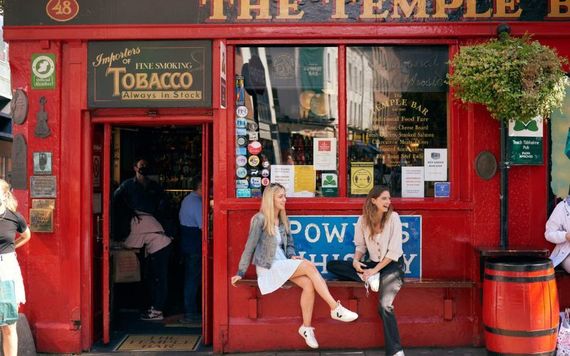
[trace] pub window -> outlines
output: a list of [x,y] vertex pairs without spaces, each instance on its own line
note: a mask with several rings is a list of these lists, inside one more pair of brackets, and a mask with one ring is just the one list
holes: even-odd
[[[388,185],[393,197],[418,197],[449,196],[448,151],[448,89],[445,80],[448,69],[448,46],[347,46],[347,82],[351,84],[347,87],[348,179],[348,195],[353,196],[365,196],[374,184]],[[356,80],[352,78],[356,73],[372,80]]]
[[256,197],[261,195],[262,188],[273,182],[286,186],[287,197],[338,196],[338,72],[338,51],[336,47],[303,47],[283,46],[257,47],[241,46],[236,48],[235,58],[236,88],[235,103],[236,193],[237,197]]

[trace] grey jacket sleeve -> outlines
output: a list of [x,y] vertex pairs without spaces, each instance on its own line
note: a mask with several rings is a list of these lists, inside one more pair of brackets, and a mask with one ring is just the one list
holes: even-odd
[[297,255],[293,239],[290,232],[289,232],[287,233],[286,234],[287,240],[287,244],[285,253],[288,259],[289,258],[290,258]]
[[248,238],[241,257],[239,262],[237,274],[242,277],[244,276],[251,261],[252,256],[254,252],[262,233],[264,220],[263,215],[257,213],[252,219],[250,224],[250,228]]

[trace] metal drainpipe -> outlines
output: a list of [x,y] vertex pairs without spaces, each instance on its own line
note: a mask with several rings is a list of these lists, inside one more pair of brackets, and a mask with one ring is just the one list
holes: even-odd
[[509,245],[508,236],[508,171],[510,167],[510,163],[508,159],[506,146],[507,144],[507,136],[508,134],[507,121],[501,119],[500,132],[500,145],[501,155],[500,170],[501,174],[500,179],[500,248],[507,249]]

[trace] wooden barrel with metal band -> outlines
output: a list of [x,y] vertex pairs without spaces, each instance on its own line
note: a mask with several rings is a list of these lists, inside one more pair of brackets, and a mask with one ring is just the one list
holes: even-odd
[[485,342],[489,355],[553,355],[556,348],[556,342],[559,319],[559,304],[555,276],[553,266],[550,260],[542,258],[524,257],[490,260],[485,263],[485,271],[483,287],[483,320],[485,331]]

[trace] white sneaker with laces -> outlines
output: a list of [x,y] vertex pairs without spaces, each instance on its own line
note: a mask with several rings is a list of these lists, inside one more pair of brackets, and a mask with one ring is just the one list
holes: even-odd
[[379,288],[380,278],[380,273],[376,273],[368,278],[365,283],[365,287],[368,289],[369,288],[374,292],[378,292]]
[[142,320],[149,321],[156,321],[163,320],[164,318],[162,311],[157,311],[152,306],[149,310],[142,314],[140,319]]
[[340,301],[337,301],[337,306],[335,309],[331,310],[331,317],[336,320],[339,320],[345,322],[350,322],[355,320],[358,318],[358,314],[349,310],[345,308],[341,305]]
[[401,350],[399,351],[395,354],[392,356],[405,356],[404,352],[402,351],[404,350]]
[[304,338],[307,345],[311,348],[315,349],[319,347],[317,340],[316,340],[313,327],[308,327],[303,325],[298,329],[298,333]]

